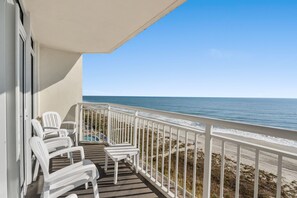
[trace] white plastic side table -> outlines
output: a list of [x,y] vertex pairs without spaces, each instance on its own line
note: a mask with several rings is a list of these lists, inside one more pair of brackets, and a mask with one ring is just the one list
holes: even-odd
[[105,172],[107,171],[108,167],[108,157],[112,159],[113,160],[115,164],[114,169],[114,184],[117,184],[118,172],[118,163],[119,161],[133,156],[136,161],[136,167],[133,167],[136,169],[136,173],[138,173],[139,159],[139,149],[134,147],[135,146],[113,146],[109,147],[105,147],[104,149],[105,153],[105,169],[104,167]]

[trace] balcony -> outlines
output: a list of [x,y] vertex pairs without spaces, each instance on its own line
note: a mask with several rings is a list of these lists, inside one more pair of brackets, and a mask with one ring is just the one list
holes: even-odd
[[[98,184],[101,197],[127,197],[131,196],[148,197],[269,197],[297,197],[297,154],[296,149],[297,131],[266,127],[181,114],[113,104],[82,103],[77,105],[77,113],[76,120],[79,124],[79,142],[84,146],[87,158],[91,159],[97,166],[100,173]],[[140,149],[140,155],[139,174],[135,174],[130,168],[133,162],[129,159],[119,165],[119,184],[113,185],[113,168],[106,173],[103,172],[104,160],[103,147],[109,145],[124,144],[133,144]],[[28,188],[28,197],[33,197],[40,194],[42,175],[38,181]],[[58,158],[52,161],[52,170],[58,169],[69,163],[67,158]],[[80,197],[92,197],[92,191],[82,187],[74,191]],[[110,168],[114,165],[110,161]]]
[[[118,184],[116,185],[113,184],[113,163],[109,162],[109,169],[107,173],[104,172],[104,161],[105,157],[103,149],[105,145],[101,144],[85,144],[83,145],[87,159],[90,159],[96,164],[100,174],[100,178],[98,181],[98,185],[100,189],[100,198],[115,197],[131,197],[136,196],[141,198],[148,197],[162,197],[162,194],[141,176],[135,174],[133,170],[131,170],[129,164],[123,162],[119,164],[119,173]],[[40,176],[37,182],[34,183],[29,187],[27,197],[30,198],[35,198],[40,197],[41,192],[42,188],[42,176]],[[52,172],[63,167],[69,165],[69,160],[65,157],[53,159],[51,166]],[[80,197],[90,198],[94,196],[93,195],[92,187],[86,190],[83,186],[71,192],[71,193],[75,193]],[[73,157],[79,161],[79,153]]]

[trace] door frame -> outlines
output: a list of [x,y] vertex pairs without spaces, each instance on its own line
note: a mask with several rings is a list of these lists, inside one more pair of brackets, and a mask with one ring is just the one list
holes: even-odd
[[[31,44],[31,38],[34,38],[31,32],[30,31],[27,35],[26,46],[26,57],[27,59],[25,67],[25,91],[26,89],[25,98],[26,101],[25,106],[26,115],[25,124],[25,129],[24,140],[25,142],[29,142],[29,141],[32,136],[32,128],[31,121],[32,117],[36,116],[32,110],[33,107],[34,111],[35,111],[36,101],[34,95],[36,94],[34,87],[36,83],[36,59],[36,55],[35,51],[37,47],[37,45],[34,41],[34,45],[32,49]],[[25,172],[26,184],[28,185],[32,183],[32,153],[29,144],[25,144]],[[28,29],[30,30],[30,23],[25,25],[25,27],[29,27]],[[33,61],[32,63],[31,56],[33,57]]]
[[[16,109],[16,161],[20,162],[19,178],[20,180],[20,189],[21,197],[24,195],[27,188],[26,181],[26,172],[25,155],[26,157],[24,143],[26,127],[26,123],[27,111],[25,107],[26,105],[26,73],[27,53],[26,46],[27,35],[23,24],[20,19],[20,8],[16,3],[15,10],[15,23],[16,27],[15,36],[15,93],[16,101],[15,99],[16,105],[15,103]],[[20,59],[20,47],[19,45],[20,41],[20,37],[24,41],[23,64],[23,71],[21,70]],[[23,110],[21,108],[20,104],[20,100],[21,94],[23,94]],[[23,75],[23,93],[21,91],[21,75]],[[23,120],[24,125],[21,132],[20,123]],[[23,111],[23,117],[21,119],[21,111]]]
[[[24,120],[24,128],[22,136],[24,144],[22,150],[23,148],[23,173],[24,179],[22,193],[26,194],[27,190],[27,186],[32,183],[32,152],[29,144],[29,141],[32,136],[32,129],[31,120],[32,116],[37,116],[38,100],[37,96],[38,91],[37,87],[38,83],[38,56],[39,46],[38,42],[34,41],[34,36],[31,30],[31,25],[30,14],[24,12],[24,23],[21,22],[19,17],[20,11],[17,7],[16,16],[16,22],[18,33],[16,30],[16,86],[16,107],[18,107],[16,111],[17,118],[20,118],[21,109],[19,108],[20,90],[20,81],[19,83],[20,75],[19,50],[18,42],[19,44],[19,38],[17,34],[23,38],[24,42],[24,75],[23,73],[24,81]],[[31,45],[31,38],[34,42],[33,48]],[[24,5],[20,1],[21,8]],[[20,123],[20,120],[17,120],[16,123]],[[33,58],[33,62],[32,64],[31,55]],[[32,112],[32,107],[34,108],[34,112]],[[20,131],[20,128],[17,130]],[[16,127],[20,127],[19,125]]]

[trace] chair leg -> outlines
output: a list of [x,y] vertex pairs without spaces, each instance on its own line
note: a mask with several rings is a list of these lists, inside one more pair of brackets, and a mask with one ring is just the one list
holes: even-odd
[[[73,153],[69,152],[71,153],[67,153],[67,155],[68,159],[72,157],[71,154]],[[71,140],[72,145],[74,145],[74,142],[70,136],[70,142]],[[72,165],[73,163],[73,158],[71,163]],[[69,145],[69,148],[71,148],[71,145]],[[61,158],[63,155],[62,153]],[[67,136],[68,135],[65,136],[66,138]],[[68,136],[68,137],[69,137],[69,136]]]
[[108,156],[109,155],[105,154],[105,167],[104,168],[105,172],[107,172],[108,166]]
[[94,197],[95,198],[99,198],[99,192],[98,188],[97,181],[96,179],[93,179],[92,182]]
[[39,163],[37,159],[36,161],[33,175],[33,181],[36,181],[38,175],[39,169]]
[[75,136],[75,145],[78,146],[78,133],[76,131]]
[[70,153],[67,154],[70,156],[70,163],[73,164],[74,162],[73,155],[71,151]]
[[47,191],[43,193],[43,198],[49,198],[50,196],[49,195],[49,191]]
[[47,189],[43,188],[43,191],[41,195],[41,198],[49,198],[50,196],[50,191],[47,187]]
[[114,184],[117,184],[118,170],[118,163],[119,162],[115,161],[114,172]]

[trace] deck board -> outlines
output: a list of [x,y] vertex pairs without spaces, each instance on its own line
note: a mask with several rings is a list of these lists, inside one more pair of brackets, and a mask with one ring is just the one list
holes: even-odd
[[[100,198],[109,198],[114,197],[118,198],[125,197],[133,197],[142,198],[151,197],[149,198],[158,197],[164,197],[161,193],[140,175],[135,173],[130,167],[129,165],[122,162],[119,163],[118,183],[113,185],[114,171],[113,172],[114,164],[110,159],[107,173],[104,172],[104,163],[105,157],[104,150],[104,145],[93,145],[85,144],[83,146],[85,151],[86,159],[92,160],[96,165],[98,169],[101,177],[97,180],[100,196]],[[32,183],[28,188],[27,198],[35,198],[39,197],[42,189],[42,174],[41,172],[37,182]],[[52,160],[51,166],[51,170],[54,171],[68,165],[70,160],[65,157],[60,157]],[[86,190],[83,185],[77,188],[69,193],[76,193],[79,198],[89,198],[93,197],[91,184],[88,190]],[[79,154],[75,152],[74,157],[76,162],[79,158]]]

